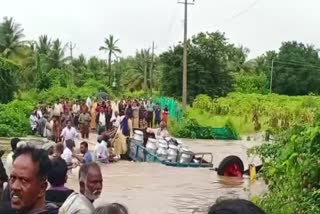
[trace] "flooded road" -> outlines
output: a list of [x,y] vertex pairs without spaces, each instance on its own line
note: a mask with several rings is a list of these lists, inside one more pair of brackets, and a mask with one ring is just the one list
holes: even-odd
[[[251,196],[259,194],[265,190],[264,182],[260,181],[250,184],[249,179],[225,178],[217,176],[216,172],[205,168],[200,169],[190,168],[177,168],[164,166],[160,164],[144,163],[122,161],[114,164],[101,165],[103,173],[104,184],[102,196],[96,203],[96,205],[115,202],[121,203],[127,206],[131,214],[183,214],[190,213],[202,214],[207,212],[209,206],[213,204],[219,197],[234,198],[247,198]],[[257,158],[252,159],[247,157],[246,152],[248,147],[255,145],[251,142],[240,142],[204,140],[188,140],[186,139],[182,141],[189,145],[194,152],[212,152],[214,156],[213,162],[215,168],[226,155],[237,155],[244,161],[245,167],[249,162],[260,164]],[[77,179],[77,168],[69,174],[68,186],[76,190],[79,190]]]
[[[103,192],[100,199],[96,201],[96,206],[106,203],[118,202],[127,206],[131,214],[203,214],[207,212],[209,206],[213,204],[219,197],[230,198],[246,198],[262,193],[265,189],[265,185],[263,181],[256,181],[251,185],[249,179],[225,178],[217,176],[216,172],[205,168],[177,168],[164,166],[160,164],[128,162],[129,161],[121,161],[110,165],[101,164],[101,168],[103,173]],[[248,158],[246,153],[248,148],[259,144],[253,142],[241,141],[195,140],[184,139],[181,141],[188,145],[195,152],[213,152],[213,167],[217,167],[223,158],[229,155],[237,155],[243,160],[246,169],[249,163],[260,164],[259,158]],[[67,186],[77,191],[79,190],[78,179],[78,167],[70,172]],[[94,148],[96,135],[92,134],[89,140],[90,149]],[[0,140],[0,149],[8,148],[9,142]],[[77,148],[79,146],[80,139],[77,143]]]

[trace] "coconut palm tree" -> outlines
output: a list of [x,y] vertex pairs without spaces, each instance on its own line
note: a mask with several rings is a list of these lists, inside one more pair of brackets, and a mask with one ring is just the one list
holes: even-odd
[[105,38],[105,46],[101,46],[99,49],[101,52],[101,50],[107,52],[108,54],[108,61],[109,79],[109,83],[111,86],[111,64],[112,56],[117,56],[118,53],[121,53],[121,51],[119,47],[117,45],[118,39],[114,39],[113,35],[109,35],[109,37],[107,38]]
[[150,51],[149,49],[142,49],[138,51],[136,51],[135,57],[129,58],[128,57],[127,62],[125,66],[123,66],[124,68],[125,75],[123,75],[123,84],[127,89],[132,90],[140,90],[142,89],[147,90],[148,86],[148,78],[147,78],[150,67],[151,58]]
[[68,59],[69,61],[69,57],[65,57],[65,53],[66,45],[63,46],[61,41],[58,39],[57,39],[53,41],[51,51],[50,49],[49,56],[49,62],[50,68],[56,68],[60,69],[64,67],[64,66]]
[[21,40],[24,38],[23,29],[22,29],[20,24],[14,22],[13,18],[4,17],[4,19],[2,23],[0,23],[0,55],[6,58],[10,58],[10,57],[19,55],[20,53],[19,52],[24,45],[24,41]]
[[39,37],[39,41],[36,44],[36,48],[39,54],[49,55],[50,49],[51,51],[52,44],[51,39],[46,35],[42,35]]

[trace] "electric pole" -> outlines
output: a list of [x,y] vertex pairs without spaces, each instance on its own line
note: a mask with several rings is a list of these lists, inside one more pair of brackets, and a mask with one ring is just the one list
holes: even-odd
[[273,78],[273,74],[274,70],[273,72],[274,68],[274,59],[272,59],[270,73],[270,93],[272,93]]
[[152,85],[153,75],[154,59],[154,55],[155,45],[153,40],[152,47],[151,61],[150,70],[149,78],[150,80],[149,84],[150,90],[150,95],[152,98]]
[[187,43],[188,17],[188,6],[190,5],[194,5],[194,2],[195,0],[191,3],[188,2],[188,0],[184,0],[184,2],[177,2],[180,4],[184,4],[184,40],[183,59],[183,75],[182,100],[183,109],[186,110],[187,100]]
[[68,47],[70,51],[71,62],[73,59],[73,50],[75,49],[76,45],[77,44],[74,44],[71,42],[68,43]]

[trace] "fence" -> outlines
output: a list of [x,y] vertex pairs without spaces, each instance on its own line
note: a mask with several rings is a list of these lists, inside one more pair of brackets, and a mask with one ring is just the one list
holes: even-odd
[[164,109],[166,105],[167,106],[169,113],[169,117],[172,118],[176,119],[179,123],[181,121],[183,113],[182,109],[180,105],[175,99],[166,97],[159,97],[152,100],[156,103],[159,103],[162,109]]

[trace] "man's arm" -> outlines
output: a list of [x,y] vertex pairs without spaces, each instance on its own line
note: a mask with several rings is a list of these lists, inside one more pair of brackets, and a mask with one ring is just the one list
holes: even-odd
[[65,133],[65,128],[64,128],[61,133],[60,136],[60,137],[64,137]]

